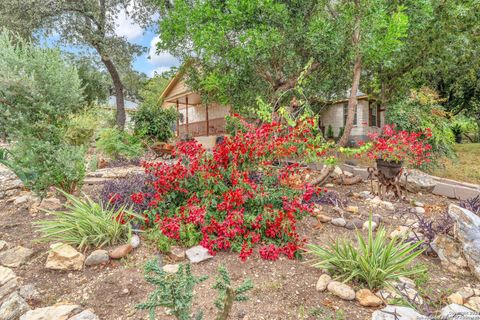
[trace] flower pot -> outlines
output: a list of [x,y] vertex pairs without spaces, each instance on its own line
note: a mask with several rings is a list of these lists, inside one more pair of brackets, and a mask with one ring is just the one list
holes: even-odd
[[404,161],[386,161],[382,159],[377,159],[376,162],[377,166],[377,170],[381,173],[382,173],[385,178],[390,179],[396,177],[400,172],[402,168],[403,162]]

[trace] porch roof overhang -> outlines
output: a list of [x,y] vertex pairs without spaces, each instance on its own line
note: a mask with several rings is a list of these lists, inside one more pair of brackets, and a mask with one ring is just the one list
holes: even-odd
[[178,102],[179,109],[184,109],[187,105],[187,98],[188,100],[188,106],[195,106],[200,105],[202,104],[200,95],[197,93],[190,91],[186,91],[180,93],[173,96],[171,96],[165,97],[164,102],[175,104]]

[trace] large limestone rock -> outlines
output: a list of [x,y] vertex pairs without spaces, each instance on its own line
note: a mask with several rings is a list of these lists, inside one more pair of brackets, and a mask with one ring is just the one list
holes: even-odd
[[474,311],[468,308],[458,304],[453,303],[449,305],[448,305],[441,310],[441,318],[444,319],[455,320],[472,319],[476,319],[475,316],[480,318],[480,316],[476,315]]
[[29,305],[25,301],[16,291],[6,298],[0,307],[0,320],[17,320],[19,317],[30,309]]
[[207,249],[202,246],[198,245],[189,249],[186,251],[186,255],[190,262],[193,263],[197,263],[213,258],[213,256],[209,254],[208,249]]
[[460,242],[463,250],[463,254],[467,261],[470,271],[480,280],[480,217],[468,210],[452,204],[449,207],[449,215],[455,222],[455,236]]
[[7,267],[12,267],[16,268],[26,263],[33,254],[33,250],[20,246],[18,246],[5,251],[0,253],[0,264]]
[[462,248],[461,244],[450,237],[446,235],[438,235],[431,244],[432,249],[436,252],[443,266],[448,270],[453,273],[466,274],[468,273],[468,263],[462,252]]
[[408,307],[388,305],[384,308],[380,310],[376,310],[372,315],[372,320],[422,320],[426,318],[413,309]]
[[84,255],[79,252],[69,245],[60,243],[57,243],[50,246],[51,249],[48,255],[45,267],[49,269],[60,270],[81,270],[85,259]]
[[61,304],[53,306],[31,310],[26,313],[20,317],[20,320],[65,320],[69,319],[72,315],[81,310],[80,306],[72,304]]
[[0,266],[0,301],[5,297],[10,294],[16,289],[17,285],[17,278],[15,274],[11,269]]
[[409,170],[409,174],[408,177],[402,176],[399,183],[409,191],[415,193],[419,192],[426,193],[431,193],[435,187],[437,183],[432,177],[427,174],[415,169],[411,169],[413,170]]
[[0,200],[13,196],[19,193],[23,185],[20,179],[16,176],[14,172],[2,165],[0,165]]

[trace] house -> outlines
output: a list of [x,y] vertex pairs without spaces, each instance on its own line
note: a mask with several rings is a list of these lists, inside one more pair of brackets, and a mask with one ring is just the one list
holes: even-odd
[[[132,120],[132,116],[138,109],[138,103],[130,100],[124,99],[124,104],[126,119],[125,123],[126,122],[127,124],[131,122]],[[109,110],[116,111],[116,97],[112,95],[108,99],[107,104],[103,106],[104,108]]]
[[[182,78],[181,73],[177,73],[177,75],[170,81],[160,97],[162,102],[161,108],[172,107],[177,109],[181,115],[176,127],[176,135],[181,138],[192,137],[201,143],[206,146],[214,146],[217,137],[226,134],[225,125],[226,125],[225,116],[230,115],[230,107],[220,105],[215,103],[209,104],[203,104],[200,95],[188,88]],[[384,124],[384,111],[379,108],[376,100],[359,91],[357,95],[358,103],[354,121],[354,126],[351,133],[351,140],[366,140],[368,132],[378,131],[380,127]],[[328,126],[332,126],[335,139],[341,133],[346,121],[348,105],[348,98],[333,101],[320,113],[319,124],[325,136],[328,130]]]
[[230,107],[221,105],[214,103],[207,104],[203,103],[199,94],[190,90],[182,79],[182,74],[180,71],[175,77],[171,79],[164,91],[162,93],[160,98],[162,102],[161,108],[175,107],[181,115],[177,122],[176,131],[176,136],[182,139],[192,137],[205,146],[209,147],[214,145],[217,137],[225,134],[226,121],[225,117],[230,114]]
[[[357,93],[357,107],[354,119],[353,127],[350,136],[351,140],[366,140],[368,137],[368,133],[378,131],[385,123],[385,109],[381,109],[380,105],[376,99],[371,98],[363,92],[359,91]],[[319,124],[325,136],[327,136],[328,128],[331,125],[334,136],[336,139],[343,131],[346,121],[348,109],[348,96],[351,94],[347,91],[346,98],[329,102],[326,108],[320,112],[319,120]]]

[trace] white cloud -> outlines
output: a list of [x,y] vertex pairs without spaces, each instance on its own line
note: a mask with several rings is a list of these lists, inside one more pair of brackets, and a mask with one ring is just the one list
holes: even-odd
[[[143,34],[144,30],[129,17],[124,7],[119,12],[115,22],[115,33],[120,36],[125,36],[129,41],[134,40],[138,38]],[[127,7],[127,10],[131,9]]]
[[179,61],[169,53],[164,51],[157,53],[156,45],[159,40],[159,36],[157,36],[152,39],[150,43],[149,54],[149,63],[153,65],[154,69],[151,72],[150,76],[152,76],[156,73],[161,73],[170,69],[175,66],[179,66]]

